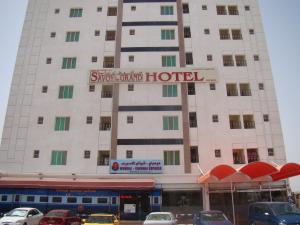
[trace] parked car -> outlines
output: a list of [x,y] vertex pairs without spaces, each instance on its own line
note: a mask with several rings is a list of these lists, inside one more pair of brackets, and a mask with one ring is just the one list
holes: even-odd
[[88,216],[88,218],[83,220],[84,224],[85,225],[97,225],[95,224],[104,225],[120,225],[120,222],[116,216],[112,214],[92,214]]
[[194,224],[197,225],[232,225],[232,224],[225,215],[222,211],[212,210],[210,211],[202,211],[198,214],[196,214]]
[[28,208],[22,207],[24,208],[16,208],[5,214],[4,215],[0,220],[0,224],[3,225],[38,225],[40,220],[43,216],[43,213],[38,210],[39,209],[32,208]]
[[258,203],[254,203],[250,204],[249,209],[249,215],[248,219],[250,224],[254,224],[275,225],[300,224],[300,210],[293,205],[287,202],[256,202]]
[[177,225],[177,220],[174,215],[170,212],[151,212],[146,218],[146,219],[143,224],[146,225]]
[[76,216],[72,211],[68,210],[51,210],[40,220],[39,225],[54,225],[52,224],[59,225],[80,225],[81,223],[81,218]]

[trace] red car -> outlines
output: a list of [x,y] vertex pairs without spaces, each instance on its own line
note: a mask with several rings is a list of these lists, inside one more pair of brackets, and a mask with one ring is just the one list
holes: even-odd
[[40,220],[39,225],[80,225],[81,223],[81,218],[76,216],[72,211],[68,210],[51,210]]

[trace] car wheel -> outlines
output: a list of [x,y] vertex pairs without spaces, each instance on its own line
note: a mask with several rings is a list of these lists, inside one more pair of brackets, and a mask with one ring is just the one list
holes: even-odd
[[27,225],[26,221],[23,225]]

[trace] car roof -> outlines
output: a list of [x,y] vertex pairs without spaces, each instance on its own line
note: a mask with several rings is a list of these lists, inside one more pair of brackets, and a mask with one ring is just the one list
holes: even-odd
[[168,214],[169,215],[173,213],[170,212],[153,212],[148,215],[152,214],[150,215],[157,214]]
[[53,209],[55,210],[51,210],[47,213],[52,212],[68,212],[71,210],[63,209]]
[[114,216],[114,214],[102,213],[98,213],[94,214],[89,215],[91,216]]
[[24,207],[20,207],[18,208],[13,209],[16,210],[28,210],[28,211],[33,209],[37,209],[36,208]]

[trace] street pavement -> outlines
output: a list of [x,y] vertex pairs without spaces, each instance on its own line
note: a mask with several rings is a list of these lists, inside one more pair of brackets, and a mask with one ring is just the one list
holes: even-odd
[[[120,225],[142,225],[143,223],[143,221],[121,221]],[[194,224],[190,221],[178,221],[178,225],[192,225]]]

